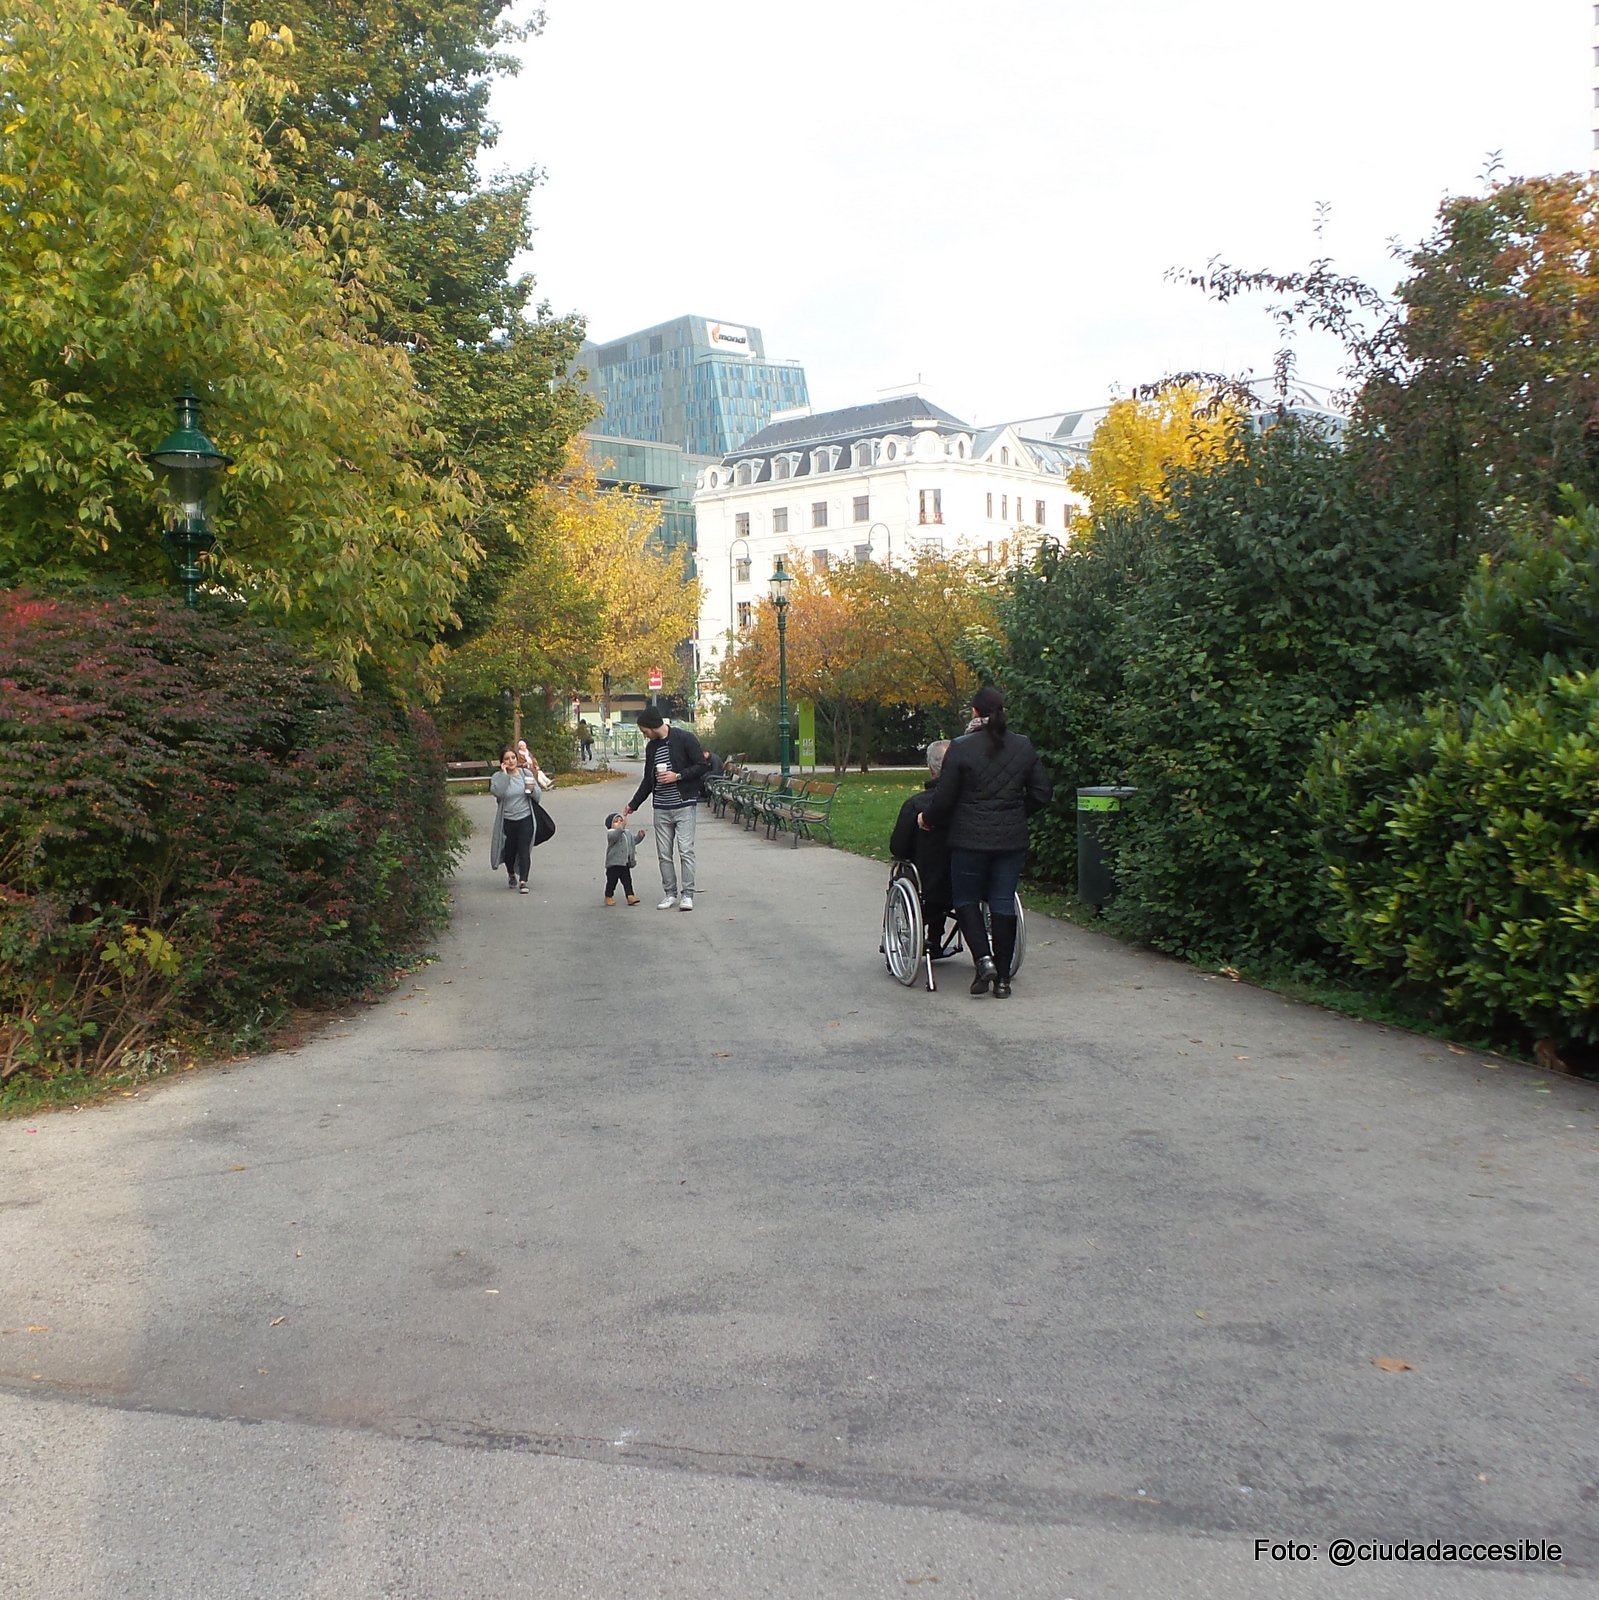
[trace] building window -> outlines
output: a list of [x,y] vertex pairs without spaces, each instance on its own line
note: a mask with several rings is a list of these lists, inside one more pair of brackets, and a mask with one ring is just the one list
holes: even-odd
[[745,583],[751,580],[752,562],[750,557],[746,556],[735,560],[734,567],[736,582]]
[[986,496],[986,514],[991,520],[994,514],[993,495],[990,491]]
[[1000,461],[1001,465],[1010,465],[1010,453],[1008,447],[1002,447],[1000,454]]
[[777,533],[787,533],[789,528],[788,507],[777,507],[772,510],[772,532]]
[[811,528],[819,528],[828,526],[828,506],[826,501],[811,503]]
[[870,517],[869,496],[855,496],[853,500],[853,521],[858,522],[868,521]]
[[871,558],[871,544],[857,544],[854,548],[854,558],[857,563],[869,562]]
[[746,512],[735,513],[735,536],[746,537],[750,534],[750,514]]
[[942,523],[941,488],[919,490],[919,523]]
[[788,458],[784,457],[775,457],[772,461],[772,475],[774,480],[787,479],[790,475]]
[[1069,529],[1071,520],[1071,506],[1069,501],[1063,505],[1063,519],[1062,526]]
[[1009,520],[1009,499],[1008,495],[1002,495],[1001,500],[1001,520]]
[[1035,503],[1035,523],[1038,527],[1042,528],[1045,522],[1046,516],[1046,509],[1044,500],[1037,500]]
[[818,573],[824,573],[829,570],[830,562],[830,552],[825,549],[815,549],[812,553],[813,570]]
[[737,626],[740,631],[746,630],[750,627],[752,618],[752,602],[737,602]]

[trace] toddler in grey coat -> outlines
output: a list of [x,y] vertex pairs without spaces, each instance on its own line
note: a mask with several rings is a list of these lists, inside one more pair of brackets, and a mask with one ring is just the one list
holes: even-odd
[[616,889],[619,883],[624,891],[628,905],[640,904],[632,883],[631,870],[636,863],[636,843],[645,839],[645,829],[629,831],[620,812],[607,816],[606,880],[604,902],[608,906],[614,905]]

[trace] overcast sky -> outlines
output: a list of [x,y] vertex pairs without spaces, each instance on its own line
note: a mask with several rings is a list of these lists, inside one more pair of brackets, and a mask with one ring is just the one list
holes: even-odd
[[[769,355],[803,361],[816,409],[862,403],[907,386],[979,424],[1089,405],[1184,368],[1266,373],[1278,341],[1261,304],[1221,308],[1165,276],[1216,257],[1239,265],[1297,269],[1319,254],[1389,290],[1399,278],[1390,245],[1423,237],[1443,195],[1476,191],[1493,152],[1513,176],[1585,168],[1591,158],[1593,3],[1575,0],[985,0],[546,0],[547,29],[523,48],[524,71],[496,94],[497,166],[542,168],[529,266],[555,310],[580,312],[601,341],[688,312],[761,327]],[[1335,352],[1308,346],[1300,376],[1335,384]],[[1321,239],[1315,233],[1318,203],[1331,207]]]

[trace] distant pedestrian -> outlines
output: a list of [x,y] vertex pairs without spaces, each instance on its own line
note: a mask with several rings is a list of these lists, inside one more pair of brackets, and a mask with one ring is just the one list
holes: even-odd
[[536,786],[535,767],[519,765],[517,750],[508,746],[502,753],[501,768],[490,778],[490,791],[498,803],[491,839],[491,869],[503,864],[507,870],[510,889],[526,893],[535,823]]
[[626,821],[648,796],[653,802],[654,831],[664,896],[657,909],[692,910],[695,890],[695,830],[697,806],[707,768],[702,748],[693,733],[671,727],[659,709],[651,706],[639,714],[638,725],[646,734],[643,780],[622,815]]
[[704,750],[704,758],[708,766],[708,775],[714,777],[723,775],[725,770],[725,764],[722,757],[710,750]]
[[[938,782],[922,810],[918,825],[924,830],[948,827],[951,885],[956,918],[976,964],[971,993],[1009,997],[1017,933],[1016,894],[1029,843],[1028,818],[1050,801],[1052,784],[1030,740],[1008,731],[1002,691],[986,685],[973,697],[973,718],[967,733],[950,744]],[[993,932],[992,948],[982,912],[986,903]]]
[[614,813],[606,818],[607,840],[604,902],[608,907],[615,904],[615,891],[619,884],[624,889],[627,905],[634,906],[640,903],[632,882],[631,868],[636,864],[636,843],[645,839],[645,829],[629,831],[623,813]]
[[587,721],[580,719],[577,732],[580,748],[580,758],[586,762],[591,759],[593,747],[593,735],[591,726]]

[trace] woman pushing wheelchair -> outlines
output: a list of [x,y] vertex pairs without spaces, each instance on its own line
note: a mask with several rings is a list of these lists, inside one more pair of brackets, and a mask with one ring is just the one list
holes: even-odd
[[950,852],[950,885],[955,917],[976,966],[970,993],[1009,998],[1017,937],[1016,894],[1029,845],[1028,818],[1049,803],[1053,785],[1033,745],[1025,736],[1008,731],[1002,691],[991,685],[979,689],[972,701],[973,717],[965,735],[951,742],[936,783],[920,808],[918,827],[924,831],[946,830]]

